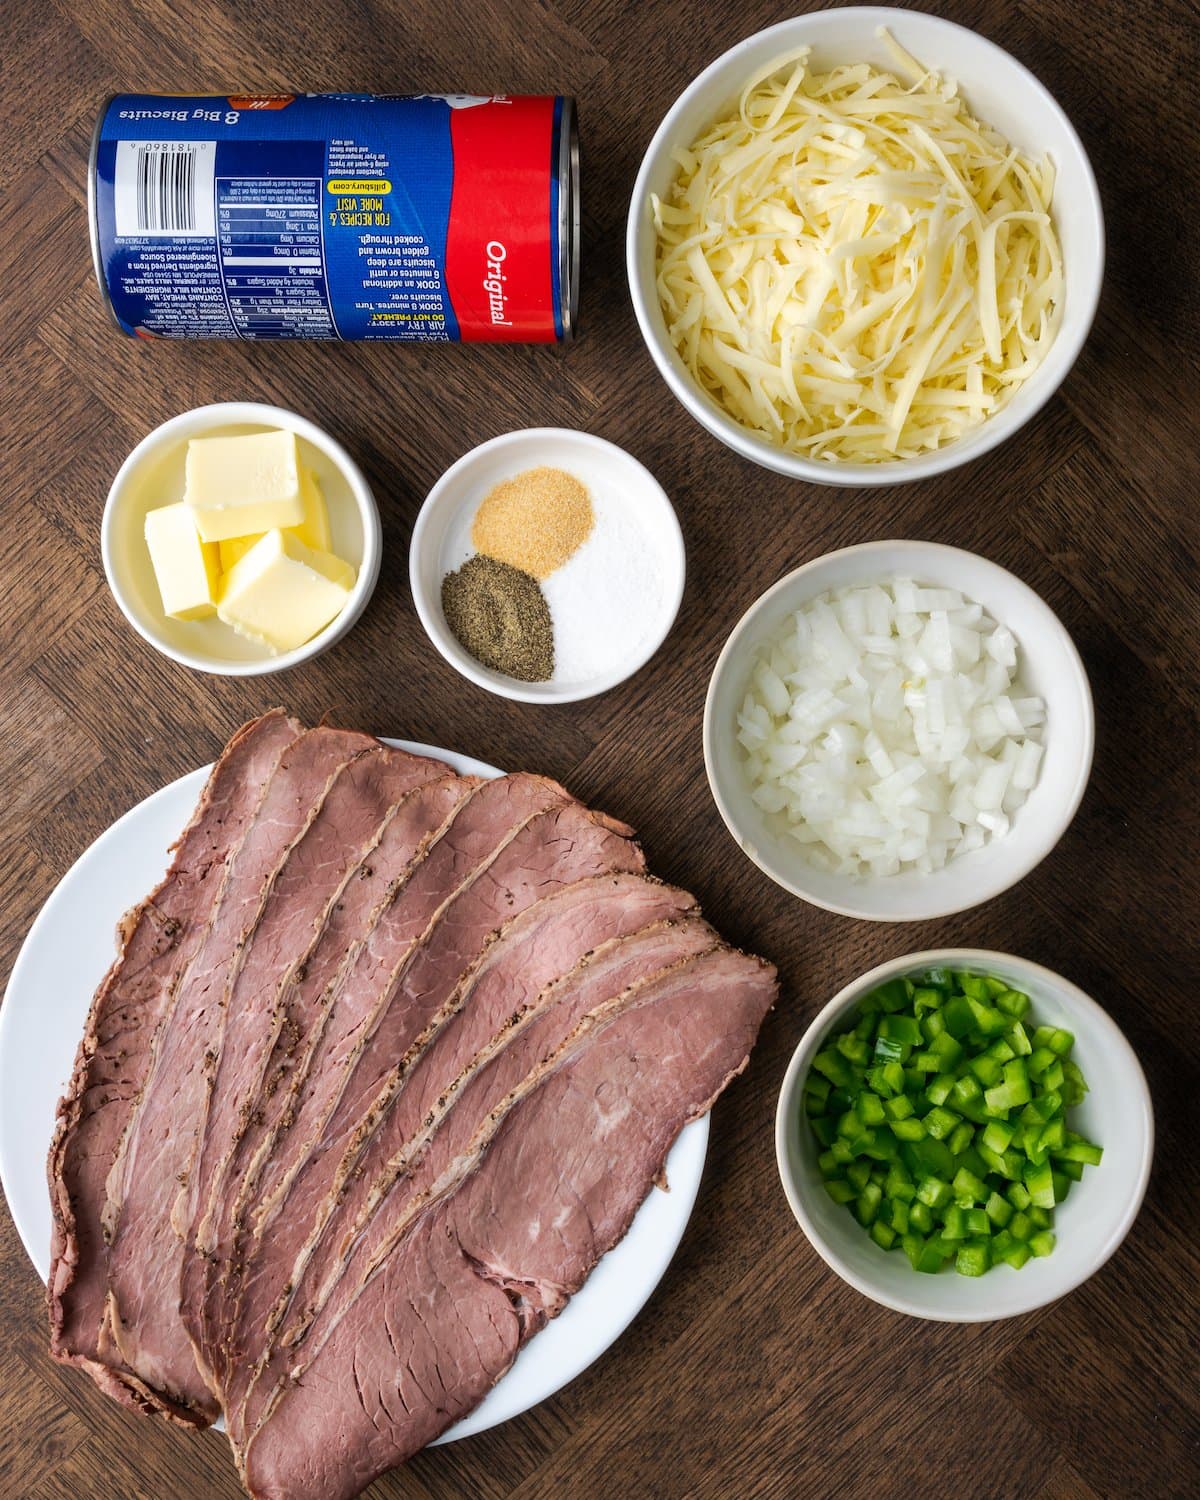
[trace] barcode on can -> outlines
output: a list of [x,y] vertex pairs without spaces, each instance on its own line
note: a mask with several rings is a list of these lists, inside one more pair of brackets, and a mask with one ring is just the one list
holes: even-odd
[[212,237],[215,231],[214,182],[215,142],[122,141],[118,143],[114,182],[116,233],[122,237]]

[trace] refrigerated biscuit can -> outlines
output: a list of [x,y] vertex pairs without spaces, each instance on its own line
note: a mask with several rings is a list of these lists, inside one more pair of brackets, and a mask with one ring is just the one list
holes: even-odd
[[579,154],[573,99],[557,96],[304,94],[228,97],[116,95],[103,106],[94,132],[89,175],[89,213],[93,256],[102,294],[118,327],[134,337],[194,338],[548,342],[572,338],[577,324],[579,267]]

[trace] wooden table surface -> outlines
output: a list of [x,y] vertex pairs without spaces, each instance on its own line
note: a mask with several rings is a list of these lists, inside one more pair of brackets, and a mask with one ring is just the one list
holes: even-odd
[[[1194,0],[1139,6],[1131,0],[966,0],[932,7],[982,31],[1030,65],[1065,105],[1093,155],[1111,237],[1105,295],[1093,335],[1066,386],[1026,430],[982,462],[918,486],[861,493],[802,486],[742,462],[690,421],[656,375],[636,328],[622,271],[624,215],[638,160],[658,119],[696,71],[741,36],[805,6],[753,0],[735,6],[605,0],[263,4],[250,0],[9,0],[0,13],[3,61],[0,247],[5,435],[0,450],[0,749],[3,793],[1,980],[43,899],[81,851],[125,808],[211,756],[236,724],[280,698],[296,713],[451,746],[508,767],[541,769],[640,829],[655,871],[689,885],[727,936],[778,961],[784,988],[747,1073],[715,1109],[706,1178],[683,1245],[650,1306],[604,1358],[548,1403],[488,1434],[422,1455],[371,1494],[423,1497],[1005,1497],[1170,1497],[1196,1493],[1197,1093],[1198,610],[1196,416],[1200,32]],[[570,348],[135,343],[117,336],[103,315],[86,246],[85,164],[96,107],[109,90],[321,89],[566,91],[578,95],[585,154],[582,337]],[[700,730],[705,685],[720,644],[743,609],[784,571],[833,547],[887,535],[932,538],[976,550],[1011,568],[1045,597],[1070,629],[1089,667],[1098,712],[1096,765],[1083,807],[1062,844],[1018,889],[972,912],[915,928],[844,921],[788,898],[741,856],[720,823],[704,779]],[[782,1071],[809,1018],[838,987],[883,958],[946,943],[1015,950],[1065,973],[1102,1001],[1138,1050],[1153,1089],[1159,1135],[1151,1192],[1125,1246],[1086,1286],[1042,1313],[974,1328],[926,1324],[875,1307],[826,1269],[792,1220],[775,1175],[771,1121]],[[178,410],[225,398],[265,399],[303,412],[339,435],[367,469],[385,518],[383,577],[368,613],[341,647],[283,679],[236,682],[190,674],[143,646],[109,599],[99,557],[99,517],[110,477],[135,441]],[[448,463],[481,439],[534,423],[581,427],[626,445],[659,477],[676,503],[689,546],[688,594],[667,648],[628,685],[592,702],[557,710],[513,705],[467,685],[431,651],[407,591],[407,538],[424,493]],[[240,1493],[224,1441],[133,1418],[48,1360],[42,1290],[6,1214],[0,1214],[0,1493],[7,1497],[232,1497]]]

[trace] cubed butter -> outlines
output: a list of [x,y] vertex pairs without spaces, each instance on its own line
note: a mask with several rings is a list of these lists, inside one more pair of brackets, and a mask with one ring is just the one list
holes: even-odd
[[[300,471],[300,494],[305,516],[297,526],[286,529],[309,547],[326,552],[332,551],[332,539],[326,503],[315,475],[303,465]],[[260,533],[224,539],[219,542],[221,571],[228,572],[260,539]]]
[[221,572],[228,573],[234,566],[261,538],[262,533],[258,534],[224,539],[218,543]]
[[319,482],[312,471],[302,466],[300,476],[300,492],[304,513],[303,520],[292,529],[297,537],[308,546],[319,551],[330,552],[332,548],[332,537],[327,507]]
[[165,613],[170,617],[185,620],[200,619],[214,614],[220,570],[217,545],[201,541],[191,509],[182,502],[149,511],[145,517],[144,534]]
[[275,528],[264,534],[224,577],[217,609],[220,618],[242,634],[266,644],[273,652],[287,652],[305,643],[332,621],[345,606],[356,575],[353,566],[325,551],[310,548],[289,532]]
[[210,542],[261,534],[273,529],[297,526],[305,521],[305,505],[301,494],[300,465],[296,435],[292,431],[276,430],[240,436],[192,439],[189,443],[185,463],[185,502],[191,507],[201,539]]

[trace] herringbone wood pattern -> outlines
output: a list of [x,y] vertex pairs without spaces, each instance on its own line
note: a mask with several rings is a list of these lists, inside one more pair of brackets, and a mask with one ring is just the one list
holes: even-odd
[[[688,421],[652,369],[631,315],[622,268],[623,218],[639,155],[667,105],[701,66],[735,40],[803,5],[567,0],[485,3],[222,0],[9,0],[1,11],[0,244],[5,435],[0,450],[0,740],[3,774],[1,979],[39,905],[74,858],[126,807],[211,756],[235,724],[279,698],[296,712],[456,747],[506,766],[539,768],[640,828],[656,871],[692,886],[724,933],[780,962],[785,990],[746,1076],[717,1108],[705,1184],[687,1237],[657,1297],[606,1358],[542,1408],[487,1435],[424,1455],[373,1493],[416,1497],[749,1500],[839,1497],[1181,1498],[1197,1484],[1195,1100],[1200,1031],[1196,998],[1198,589],[1196,416],[1200,23],[1194,1],[952,0],[934,7],[992,37],[1034,68],[1072,113],[1097,166],[1111,231],[1108,286],[1093,338],[1064,390],[1020,438],[972,468],[914,488],[860,495],[798,486],[741,462]],[[85,163],[94,114],[106,91],[135,87],[185,91],[334,88],[568,91],[579,96],[585,155],[584,333],[572,349],[154,345],[122,340],[103,318],[86,248]],[[1060,613],[1085,655],[1097,699],[1098,747],[1092,786],[1068,838],[1021,888],[977,911],[915,930],[849,923],[792,901],[756,872],[724,834],[704,783],[699,729],[705,682],[723,638],[750,599],[788,568],[836,546],[887,534],[935,538],[981,551],[1023,575]],[[923,1326],[873,1306],[827,1271],[793,1223],[775,1178],[770,1125],[782,1067],[815,1007],[865,966],[914,948],[951,941],[1017,950],[1065,971],[1108,1005],[1145,1061],[1158,1109],[1159,1159],[1146,1208],[1123,1250],[1089,1285],[1042,1314],[988,1327]],[[384,509],[387,554],[375,603],[342,647],[285,680],[238,683],[190,675],[144,648],[106,595],[97,532],[105,488],[127,449],[153,425],[189,405],[257,397],[301,410],[340,435],[365,465]],[[467,686],[427,648],[406,589],[406,540],[422,496],[443,468],[474,442],[534,422],[583,426],[627,445],[661,478],[678,505],[690,548],[688,597],[669,646],[633,683],[591,704],[545,711],[504,702]],[[6,1215],[0,1214],[0,1493],[32,1499],[238,1495],[225,1443],[132,1418],[48,1361],[41,1291]]]

